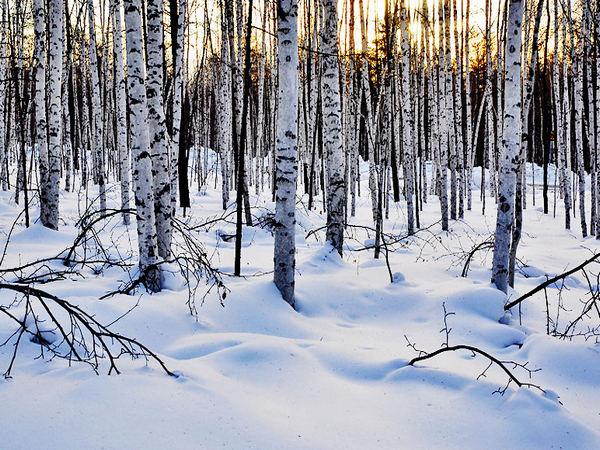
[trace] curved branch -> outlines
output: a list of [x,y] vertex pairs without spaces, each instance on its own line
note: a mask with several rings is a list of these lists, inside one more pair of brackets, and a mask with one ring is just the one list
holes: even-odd
[[456,346],[443,347],[429,354],[413,358],[408,364],[412,366],[416,363],[425,360],[432,358],[444,352],[453,351],[464,349],[481,355],[487,358],[501,368],[509,377],[513,381],[520,387],[524,385],[527,386],[534,386],[529,384],[520,382],[505,365],[501,361],[484,351],[475,347],[468,345],[454,345]]

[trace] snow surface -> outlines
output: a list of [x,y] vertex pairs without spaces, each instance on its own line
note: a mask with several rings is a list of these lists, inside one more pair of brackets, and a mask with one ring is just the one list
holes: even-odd
[[[568,449],[600,449],[600,345],[595,338],[566,340],[546,335],[546,302],[542,292],[522,303],[521,323],[516,309],[510,317],[502,309],[508,299],[490,284],[491,249],[476,252],[466,279],[460,277],[466,252],[492,235],[495,222],[495,204],[489,197],[484,217],[478,190],[473,191],[473,208],[462,221],[451,221],[449,233],[440,231],[438,199],[430,195],[421,217],[422,231],[394,246],[387,259],[373,260],[372,234],[359,227],[349,227],[343,259],[324,244],[324,232],[306,234],[326,224],[321,204],[311,213],[306,210],[306,197],[298,204],[297,251],[297,313],[284,303],[272,281],[273,238],[268,228],[244,227],[242,278],[223,277],[229,291],[222,306],[215,292],[210,292],[202,306],[199,290],[197,318],[189,314],[186,289],[175,265],[165,274],[165,290],[157,294],[118,295],[99,301],[100,296],[119,287],[130,275],[118,268],[89,270],[38,287],[80,306],[107,325],[133,309],[110,328],[136,339],[155,351],[179,377],[168,377],[154,361],[118,359],[121,375],[107,375],[108,361],[102,362],[97,376],[87,364],[40,358],[40,346],[26,339],[20,346],[11,379],[0,378],[0,449],[262,449]],[[590,257],[600,246],[594,238],[581,239],[576,218],[572,231],[564,231],[563,206],[557,199],[557,217],[541,213],[541,188],[533,206],[530,186],[515,290],[509,293],[511,299]],[[60,198],[62,225],[57,233],[35,224],[26,230],[21,217],[11,236],[1,268],[14,267],[36,259],[55,255],[71,245],[78,232],[76,224],[86,193],[62,193]],[[549,314],[560,331],[579,313],[589,285],[581,273],[568,277],[562,294],[563,310],[558,309],[558,286],[548,288]],[[448,344],[475,346],[503,361],[514,361],[536,372],[506,364],[520,381],[539,385],[544,391],[510,384],[502,396],[509,377],[486,359],[465,350],[445,353],[409,367],[408,362],[419,354],[406,343],[430,353],[445,344],[444,307],[447,313]],[[233,224],[221,220],[197,233],[217,269],[232,273],[234,241],[225,242],[221,235],[233,233]],[[100,235],[106,247],[135,263],[135,227],[125,228],[115,216]],[[222,215],[220,192],[209,185],[193,198],[190,224]],[[5,245],[12,223],[21,211],[9,193],[0,192],[0,249]],[[385,231],[400,237],[406,232],[404,204],[391,204]],[[366,171],[353,225],[371,227]],[[256,216],[275,209],[267,195],[252,200]],[[0,342],[4,342],[17,327],[0,314]],[[13,341],[0,348],[0,370],[7,369],[13,350]],[[0,304],[6,305],[19,296],[0,290]],[[117,207],[118,189],[112,185],[109,205]],[[597,326],[600,320],[591,316],[584,325]],[[474,186],[478,189],[479,174],[474,173]],[[58,261],[47,266],[64,269]]]

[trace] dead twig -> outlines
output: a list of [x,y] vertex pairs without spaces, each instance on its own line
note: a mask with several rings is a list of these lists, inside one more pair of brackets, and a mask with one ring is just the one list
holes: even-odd
[[[19,304],[0,306],[0,311],[20,326],[2,345],[6,345],[16,336],[12,358],[8,368],[4,373],[4,377],[10,377],[13,366],[23,334],[27,333],[33,336],[32,341],[38,343],[42,350],[46,349],[55,357],[87,363],[98,373],[100,359],[108,358],[110,364],[108,374],[120,372],[115,361],[122,355],[128,355],[133,358],[144,357],[147,361],[151,359],[157,362],[168,375],[176,376],[155,353],[136,339],[114,332],[80,307],[37,288],[15,284],[0,283],[0,290],[4,289],[22,294],[25,301],[25,312],[22,320],[9,310]],[[42,307],[43,313],[49,320],[49,326],[41,327],[42,321],[34,306],[34,299]],[[60,319],[58,313],[67,315],[67,321]],[[33,318],[33,325],[28,325],[28,317]],[[58,338],[51,341],[50,335]],[[64,343],[67,348],[62,349]]]

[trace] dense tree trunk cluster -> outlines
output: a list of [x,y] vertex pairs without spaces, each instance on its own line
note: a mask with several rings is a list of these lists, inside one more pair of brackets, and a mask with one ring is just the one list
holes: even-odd
[[[361,0],[261,1],[251,6],[240,0],[188,4],[186,0],[114,0],[97,5],[91,0],[32,0],[26,3],[1,0],[0,69],[0,174],[2,190],[15,190],[15,199],[29,214],[30,200],[39,201],[39,220],[50,229],[60,227],[59,188],[87,190],[100,211],[107,209],[107,184],[119,181],[121,208],[128,210],[132,196],[135,200],[141,272],[152,290],[160,290],[159,261],[169,258],[178,193],[182,207],[189,207],[189,188],[206,189],[211,179],[222,194],[223,210],[232,207],[231,191],[237,190],[239,244],[243,207],[245,224],[251,224],[250,196],[269,191],[275,202],[274,279],[285,300],[294,305],[296,198],[305,193],[309,209],[318,209],[327,219],[326,239],[341,256],[344,252],[344,228],[355,214],[357,197],[371,200],[376,256],[384,244],[383,231],[393,201],[404,206],[407,235],[421,228],[420,213],[424,204],[438,198],[442,230],[450,230],[452,220],[464,220],[472,207],[472,185],[480,184],[482,205],[497,203],[497,217],[492,279],[503,292],[514,283],[514,270],[527,194],[543,188],[544,212],[549,214],[551,199],[564,203],[565,228],[570,229],[576,213],[582,235],[600,234],[598,157],[600,93],[598,78],[600,5],[594,1],[574,0],[424,1],[417,7],[407,0],[378,0],[373,10]],[[543,178],[527,186],[526,162],[543,166]],[[361,192],[361,166],[368,179]]]

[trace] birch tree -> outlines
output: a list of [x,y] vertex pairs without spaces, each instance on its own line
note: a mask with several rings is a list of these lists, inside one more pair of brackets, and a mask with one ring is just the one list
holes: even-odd
[[158,250],[158,255],[163,258],[168,258],[171,252],[171,219],[172,215],[171,200],[171,182],[169,171],[170,148],[166,125],[163,87],[164,53],[163,4],[163,0],[147,0],[147,62],[146,91],[148,106],[148,115],[150,154],[152,162],[154,197],[154,204]]
[[337,0],[324,0],[324,29],[322,41],[322,53],[324,57],[322,90],[323,94],[323,130],[324,148],[327,164],[327,226],[326,239],[341,256],[343,247],[344,215],[344,161],[342,148],[341,129],[340,84],[339,64]]
[[184,161],[180,161],[180,132],[182,112],[183,63],[185,29],[186,25],[187,4],[187,0],[170,0],[171,7],[170,11],[173,16],[176,12],[176,18],[172,18],[171,23],[173,28],[171,34],[172,38],[173,60],[173,106],[172,133],[171,158],[170,156],[171,166],[170,170],[171,184],[170,188],[172,215],[176,209],[178,188],[178,181],[181,175],[180,171],[187,170],[187,166],[181,166]]
[[128,94],[130,113],[130,126],[129,130],[133,163],[133,178],[137,219],[137,228],[140,272],[146,286],[151,291],[156,292],[161,290],[160,271],[157,265],[157,258],[158,252],[154,208],[152,165],[150,154],[149,132],[147,120],[148,116],[147,101],[146,97],[141,16],[141,0],[124,0],[126,33]]
[[[7,11],[8,7],[7,0],[2,0],[2,14],[0,18],[2,25],[0,39],[0,118],[6,118],[5,110],[7,103],[8,82],[7,59],[7,35],[6,31]],[[5,143],[6,142],[7,126],[6,121],[0,119],[0,175],[2,188],[3,192],[7,190],[7,180],[8,176],[7,163],[7,151]]]
[[505,100],[502,148],[497,217],[494,244],[494,250],[492,274],[492,281],[502,292],[506,293],[508,288],[509,256],[511,241],[511,235],[514,217],[514,211],[516,180],[518,173],[518,160],[520,148],[521,87],[521,34],[523,15],[523,0],[510,0],[507,31],[507,39],[505,48],[504,87]]
[[401,0],[400,7],[401,43],[402,67],[401,96],[402,126],[402,146],[404,157],[404,170],[405,194],[407,205],[407,226],[408,234],[414,234],[414,165],[415,167],[412,133],[415,125],[411,105],[412,94],[411,89],[410,48],[410,34],[408,28],[409,19],[405,2],[407,0]]
[[33,9],[35,33],[35,116],[36,130],[35,139],[39,155],[40,193],[40,219],[42,224],[46,227],[53,228],[49,220],[49,160],[47,134],[46,87],[46,44],[47,40],[46,31],[46,20],[47,14],[44,0],[34,0],[33,5]]
[[372,134],[375,128],[373,118],[371,93],[369,81],[369,65],[367,55],[368,51],[367,40],[367,22],[365,16],[364,0],[359,0],[359,8],[361,27],[361,37],[362,65],[360,77],[361,83],[362,93],[366,107],[366,114],[364,121],[366,130],[365,143],[365,149],[368,154],[369,166],[369,178],[368,182],[371,199],[373,219],[374,224],[378,224],[381,213],[378,207],[376,175],[375,150],[374,139]]
[[91,92],[92,120],[90,130],[91,130],[96,179],[99,187],[100,208],[101,212],[106,210],[105,161],[103,146],[104,127],[102,117],[101,91],[100,76],[100,69],[98,64],[95,16],[93,0],[88,0],[87,4],[89,24],[89,69],[92,83]]
[[[447,72],[452,70],[448,65],[449,57],[446,57],[446,48],[449,52],[449,44],[444,46],[444,0],[439,0],[438,13],[439,40],[438,59],[438,96],[439,126],[439,177],[440,191],[439,196],[441,209],[442,225],[442,230],[448,230],[448,204],[447,181],[448,156],[449,142],[449,124],[450,120],[449,111],[451,107],[450,93],[447,87],[452,85],[445,81],[450,76]],[[449,36],[449,30],[446,34]]]
[[[114,84],[116,103],[117,126],[116,135],[116,140],[119,159],[120,188],[121,198],[121,207],[124,211],[129,209],[130,183],[130,162],[127,138],[126,117],[126,83],[124,73],[122,39],[121,11],[120,0],[113,0],[112,5],[113,31],[113,44]],[[124,212],[122,216],[124,225],[129,225],[130,221],[130,213]]]
[[229,70],[228,35],[224,14],[224,9],[222,6],[221,11],[221,49],[219,70],[218,77],[218,90],[216,94],[216,112],[219,125],[217,132],[217,145],[220,157],[221,167],[222,193],[222,206],[225,211],[228,207],[231,175],[231,133],[232,129],[231,112],[229,97],[231,95],[229,81],[231,78]]
[[[562,77],[563,84],[561,84],[559,55],[560,27],[558,11],[558,0],[555,0],[554,5],[555,9],[554,38],[555,39],[553,65],[553,87],[556,123],[556,136],[555,134],[561,188],[563,196],[565,209],[565,228],[570,230],[571,212],[572,203],[571,198],[570,175],[568,168],[568,160],[570,137],[570,133],[566,133],[566,126],[570,131],[570,120],[566,117],[570,117],[566,110],[568,107],[568,96],[565,92],[566,84],[566,77]],[[565,40],[563,37],[563,59],[566,60]]]
[[276,170],[276,197],[274,257],[274,280],[285,301],[294,307],[295,235],[295,209],[297,166],[298,128],[298,57],[297,0],[279,0],[277,9],[278,25],[278,104]]
[[584,109],[583,86],[583,75],[582,58],[585,51],[583,43],[584,39],[580,37],[581,46],[579,55],[576,55],[575,35],[570,0],[566,5],[570,36],[570,55],[573,68],[574,100],[575,141],[578,183],[579,181],[579,211],[582,236],[587,237],[587,230],[585,202],[585,194],[586,178],[584,161],[583,140],[583,115]]
[[54,229],[58,229],[59,211],[60,167],[61,146],[62,142],[61,131],[62,118],[61,97],[63,58],[63,0],[49,0],[49,33],[48,66],[49,75],[48,86],[48,192],[47,200],[48,204],[47,222],[45,226]]

